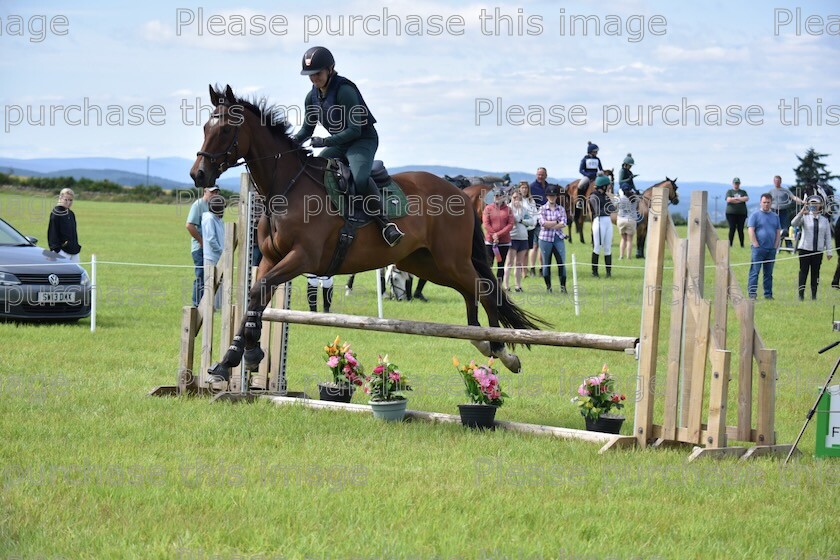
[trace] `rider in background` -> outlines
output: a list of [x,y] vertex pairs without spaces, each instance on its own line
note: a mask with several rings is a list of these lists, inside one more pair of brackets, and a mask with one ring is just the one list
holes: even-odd
[[600,160],[598,156],[599,147],[595,144],[588,142],[587,151],[587,155],[582,158],[579,168],[580,172],[583,176],[578,185],[578,193],[585,194],[590,182],[595,180],[599,171],[603,172],[603,168]]
[[635,162],[632,156],[629,152],[624,159],[619,174],[619,189],[629,198],[639,197],[640,193],[636,188],[634,182],[635,175],[633,174],[631,169]]
[[[312,148],[325,148],[319,155],[326,158],[345,158],[350,166],[358,194],[363,195],[365,211],[375,219],[382,229],[383,238],[391,246],[395,246],[404,236],[398,227],[387,219],[378,189],[368,181],[378,143],[378,135],[373,125],[376,121],[355,84],[335,71],[335,61],[331,52],[323,47],[317,46],[309,49],[303,54],[301,75],[308,76],[313,85],[305,100],[305,117],[303,125],[293,138],[300,144],[310,138]],[[319,122],[331,135],[324,138],[311,136]]]

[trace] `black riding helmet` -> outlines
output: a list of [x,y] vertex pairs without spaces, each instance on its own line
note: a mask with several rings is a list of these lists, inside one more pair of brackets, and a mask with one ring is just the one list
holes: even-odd
[[302,66],[301,75],[309,76],[315,74],[320,71],[334,66],[335,62],[333,55],[326,47],[316,46],[307,50],[304,54],[302,60]]

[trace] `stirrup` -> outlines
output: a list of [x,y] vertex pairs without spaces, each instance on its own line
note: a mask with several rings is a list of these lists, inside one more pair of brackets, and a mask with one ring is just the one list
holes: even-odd
[[389,222],[384,227],[382,230],[382,234],[384,239],[389,246],[394,247],[400,242],[404,235],[402,231],[401,231],[395,223]]

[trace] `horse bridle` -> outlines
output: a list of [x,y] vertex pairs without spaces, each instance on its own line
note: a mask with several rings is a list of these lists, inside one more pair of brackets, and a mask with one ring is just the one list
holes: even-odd
[[[217,169],[217,177],[230,168],[241,166],[245,163],[244,161],[235,163],[231,165],[228,161],[229,157],[238,149],[238,142],[239,132],[241,128],[241,124],[236,126],[233,138],[225,151],[221,152],[212,153],[204,151],[197,151],[196,156],[202,156],[209,160],[210,165],[214,165],[219,158],[223,158]],[[217,118],[221,119],[223,115],[219,113],[213,113],[210,118]]]

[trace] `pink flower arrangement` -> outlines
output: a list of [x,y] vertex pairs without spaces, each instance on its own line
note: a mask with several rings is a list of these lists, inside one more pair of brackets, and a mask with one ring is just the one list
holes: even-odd
[[324,347],[326,354],[326,365],[331,371],[333,378],[333,382],[337,385],[352,385],[361,386],[364,381],[363,368],[352,351],[349,343],[341,344],[340,337],[336,337],[333,343]]
[[370,396],[370,400],[374,402],[402,400],[406,399],[400,392],[412,390],[404,373],[401,372],[396,365],[389,362],[388,357],[379,355],[377,364],[373,369],[371,374],[365,378],[364,391]]
[[571,400],[579,407],[582,416],[595,420],[614,409],[618,410],[624,407],[623,402],[627,396],[614,392],[614,381],[609,372],[608,367],[605,363],[599,375],[585,378],[577,391],[578,395]]
[[501,406],[508,395],[502,391],[499,381],[497,370],[492,367],[494,359],[490,358],[487,365],[476,365],[475,361],[470,361],[470,363],[462,366],[456,357],[453,357],[453,363],[461,375],[465,385],[465,392],[471,403]]

